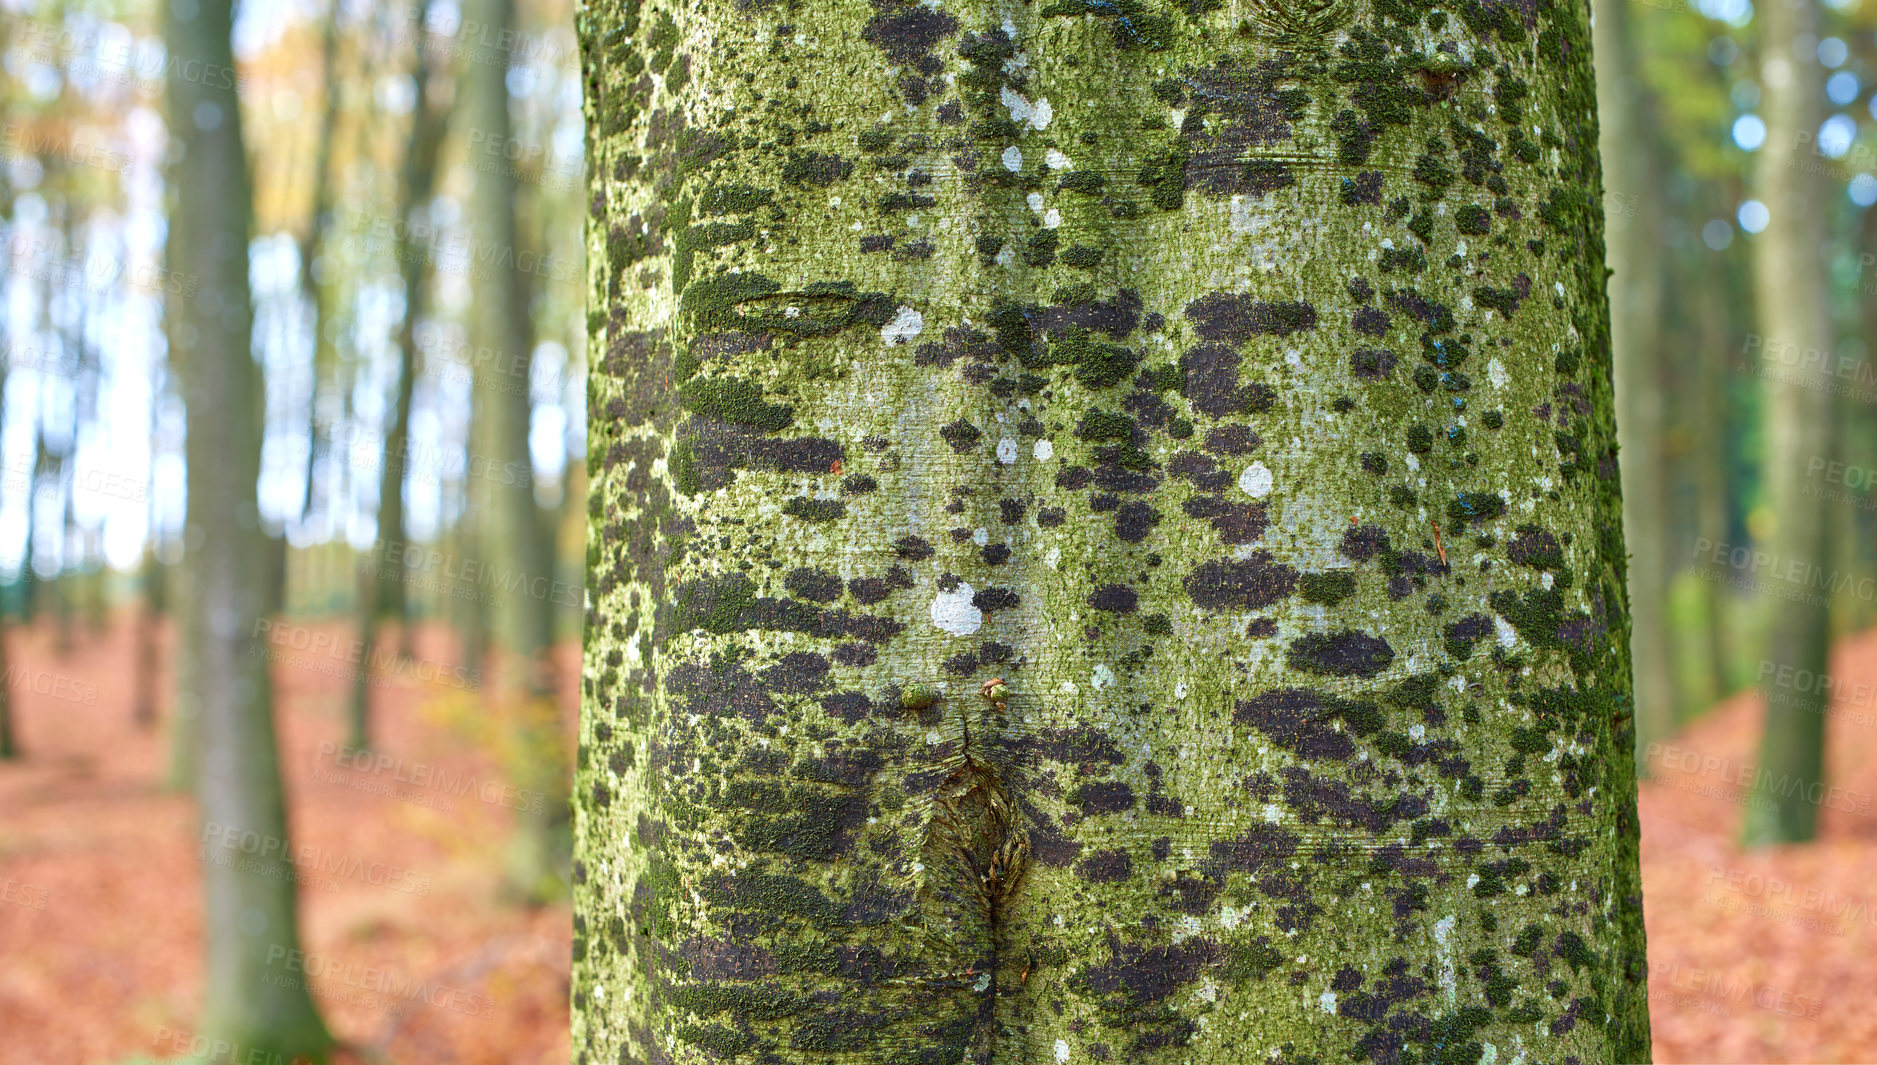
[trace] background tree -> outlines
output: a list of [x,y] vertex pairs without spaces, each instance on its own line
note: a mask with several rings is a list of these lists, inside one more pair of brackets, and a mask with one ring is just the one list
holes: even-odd
[[261,410],[259,376],[252,353],[248,246],[252,202],[231,47],[232,15],[228,0],[194,0],[165,6],[165,42],[180,67],[206,73],[168,79],[170,130],[182,142],[173,169],[172,264],[198,283],[194,298],[179,301],[174,336],[184,402],[191,413],[187,442],[188,496],[183,565],[190,591],[185,601],[194,696],[198,703],[196,791],[202,828],[206,978],[200,1035],[254,1052],[323,1059],[332,1042],[303,983],[282,961],[298,949],[297,896],[273,718],[265,639],[268,541],[257,507]]
[[1628,0],[1601,0],[1596,4],[1595,53],[1609,240],[1611,332],[1616,381],[1625,538],[1632,559],[1628,571],[1638,755],[1675,732],[1678,714],[1667,605],[1669,564],[1663,456],[1665,373],[1660,327],[1666,312],[1662,187],[1652,98],[1638,73]]
[[[1762,109],[1767,134],[1759,165],[1757,193],[1773,221],[1757,240],[1753,259],[1759,346],[1767,361],[1765,483],[1773,529],[1764,546],[1776,562],[1747,576],[1768,590],[1764,660],[1778,670],[1792,669],[1813,677],[1826,676],[1830,634],[1831,530],[1835,517],[1808,496],[1808,463],[1835,458],[1836,403],[1828,363],[1834,344],[1823,256],[1829,205],[1814,144],[1823,114],[1823,74],[1812,53],[1818,39],[1818,7],[1812,0],[1778,0],[1760,7]],[[1750,846],[1807,840],[1814,836],[1824,765],[1825,712],[1830,693],[1822,686],[1770,685],[1763,690],[1767,701],[1758,772],[1743,823],[1743,838]]]
[[500,710],[515,722],[509,766],[518,783],[545,800],[520,811],[510,859],[510,886],[525,898],[542,898],[564,893],[569,837],[563,732],[553,695],[553,602],[536,581],[553,577],[553,543],[536,499],[529,441],[533,406],[531,383],[535,338],[530,295],[533,273],[549,263],[525,242],[518,219],[519,183],[508,153],[514,144],[508,78],[517,29],[514,0],[472,0],[464,8],[466,22],[489,29],[469,42],[462,117],[473,188],[470,204],[476,305],[471,334],[480,348],[475,359],[476,419],[467,475],[481,524],[476,544],[492,567],[496,584],[490,595],[491,631],[499,648]]
[[361,579],[359,629],[363,655],[354,676],[348,743],[356,750],[370,745],[370,691],[379,624],[389,616],[399,625],[400,656],[409,658],[413,643],[412,614],[408,603],[401,557],[410,545],[405,528],[404,494],[410,446],[409,428],[416,380],[420,367],[417,338],[430,257],[418,235],[429,230],[429,202],[435,190],[438,157],[445,130],[448,104],[434,102],[431,87],[433,75],[427,26],[428,0],[417,5],[413,17],[416,58],[411,77],[414,85],[410,139],[398,187],[396,252],[403,297],[403,312],[397,327],[398,370],[390,405],[391,421],[385,437],[378,495],[377,535],[369,567]]
[[1587,6],[1478,6],[1456,15],[1386,2],[1168,10],[1135,4],[675,6],[615,0],[584,9],[592,283],[590,603],[577,800],[575,1047],[589,1060],[1006,1061],[1645,1059],[1649,1047],[1636,841],[1625,592]]

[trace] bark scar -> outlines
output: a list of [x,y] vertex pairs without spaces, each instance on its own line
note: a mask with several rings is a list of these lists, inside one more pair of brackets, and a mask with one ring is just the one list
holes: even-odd
[[1029,836],[1017,800],[992,752],[985,721],[974,733],[968,712],[959,713],[960,738],[956,751],[944,761],[951,769],[930,795],[931,806],[921,846],[921,894],[927,936],[940,961],[934,975],[940,981],[977,995],[976,1022],[968,1061],[990,1063],[997,1028],[995,1003],[1009,904],[1027,872],[1030,854]]

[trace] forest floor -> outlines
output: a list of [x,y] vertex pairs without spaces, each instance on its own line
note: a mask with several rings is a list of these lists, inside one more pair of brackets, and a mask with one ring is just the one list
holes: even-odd
[[[274,662],[294,846],[302,851],[302,933],[317,1001],[347,1051],[335,1065],[563,1065],[567,1060],[569,913],[564,905],[528,910],[504,901],[498,886],[510,812],[500,804],[502,775],[472,695],[397,677],[378,690],[379,747],[403,761],[372,772],[345,767],[337,755],[350,685],[344,655],[309,650]],[[14,1065],[109,1065],[177,1057],[186,1047],[202,988],[199,841],[191,801],[162,789],[168,751],[163,732],[133,723],[133,631],[127,622],[97,637],[81,632],[61,654],[50,631],[13,632],[9,643],[18,730],[26,758],[0,767],[0,1025]],[[1657,753],[1655,777],[1641,786],[1642,847],[1657,1062],[1848,1062],[1877,1060],[1877,1015],[1867,1005],[1877,976],[1877,720],[1877,632],[1845,642],[1833,663],[1841,694],[1830,721],[1831,778],[1838,787],[1814,844],[1744,854],[1735,843],[1758,736],[1758,696],[1727,699]],[[417,663],[452,661],[452,637],[442,630],[419,633]],[[347,629],[335,623],[309,629],[346,647]],[[448,783],[415,783],[419,762]],[[565,648],[565,674],[570,692],[577,649]],[[387,989],[425,987],[417,999]]]

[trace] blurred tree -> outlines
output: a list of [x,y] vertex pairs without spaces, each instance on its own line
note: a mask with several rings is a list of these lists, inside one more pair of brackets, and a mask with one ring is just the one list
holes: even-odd
[[1196,4],[1184,10],[1090,2],[767,8],[723,0],[674,7],[604,0],[582,10],[590,184],[589,573],[575,883],[574,1048],[587,1061],[1062,1062],[1647,1060],[1649,1040],[1636,834],[1627,616],[1588,5]]
[[338,61],[343,19],[343,0],[330,0],[321,28],[321,83],[323,98],[313,174],[314,186],[306,233],[300,247],[302,293],[310,306],[313,347],[312,386],[308,395],[307,430],[309,440],[301,512],[301,522],[310,520],[315,504],[316,467],[331,448],[318,412],[323,383],[333,376],[338,353],[334,338],[338,321],[334,306],[338,295],[337,264],[327,257],[329,237],[336,223],[335,191],[338,184],[336,143],[343,87]]
[[1616,380],[1625,541],[1629,549],[1628,590],[1635,683],[1636,756],[1641,767],[1644,751],[1674,733],[1678,708],[1667,609],[1668,574],[1664,434],[1664,348],[1659,328],[1665,312],[1664,175],[1658,161],[1654,99],[1639,75],[1634,36],[1629,23],[1630,0],[1597,0],[1594,28],[1607,229],[1612,346]]
[[481,28],[468,42],[464,108],[465,150],[473,176],[471,256],[476,290],[472,335],[476,398],[475,425],[467,472],[473,496],[479,496],[477,542],[493,566],[495,585],[489,604],[491,629],[500,650],[501,706],[515,717],[515,784],[548,797],[538,809],[520,810],[509,862],[510,889],[532,901],[563,894],[570,845],[562,735],[551,658],[553,627],[552,600],[538,580],[553,581],[553,545],[536,501],[530,442],[533,333],[529,267],[543,261],[526,253],[517,219],[518,187],[508,153],[515,142],[512,132],[508,78],[518,39],[514,0],[469,0],[464,7],[465,24]]
[[429,249],[418,235],[429,231],[428,212],[438,173],[437,162],[449,108],[433,99],[427,0],[420,0],[412,15],[415,27],[416,57],[412,72],[414,91],[410,138],[398,187],[397,226],[394,237],[404,305],[396,340],[399,352],[399,366],[380,470],[378,530],[368,571],[362,576],[359,599],[359,633],[364,656],[354,675],[348,744],[356,750],[370,746],[370,684],[378,627],[385,618],[394,618],[399,626],[400,656],[411,656],[413,619],[406,590],[402,558],[409,545],[405,529],[404,504],[411,413],[416,377],[420,370],[417,333],[430,261]]
[[196,792],[202,827],[206,972],[200,1035],[255,1054],[323,1060],[332,1043],[302,978],[283,962],[298,950],[296,875],[292,864],[266,653],[267,540],[257,503],[262,407],[258,372],[252,352],[248,254],[252,200],[231,45],[231,0],[177,0],[164,6],[165,45],[179,75],[168,78],[169,127],[178,144],[171,176],[173,264],[196,283],[193,298],[177,302],[174,355],[189,419],[186,448],[187,504],[183,564],[191,590],[186,602],[194,697],[199,704]]
[[1804,841],[1814,837],[1824,769],[1823,745],[1829,692],[1821,685],[1793,684],[1789,678],[1826,674],[1830,638],[1831,514],[1806,492],[1808,463],[1835,456],[1835,403],[1829,365],[1834,346],[1825,262],[1831,195],[1823,179],[1824,159],[1813,147],[1824,112],[1823,71],[1814,54],[1820,26],[1817,0],[1781,0],[1755,7],[1760,24],[1762,113],[1767,129],[1759,160],[1757,194],[1771,216],[1753,251],[1760,355],[1766,383],[1766,498],[1774,529],[1764,545],[1773,562],[1749,575],[1763,588],[1768,620],[1761,674],[1766,705],[1758,771],[1743,822],[1743,839],[1750,847]]

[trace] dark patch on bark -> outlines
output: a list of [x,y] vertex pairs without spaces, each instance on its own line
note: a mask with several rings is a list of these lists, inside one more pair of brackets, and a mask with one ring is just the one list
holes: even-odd
[[1115,849],[1093,852],[1076,864],[1077,876],[1092,883],[1112,883],[1126,880],[1132,875],[1132,862],[1124,851]]
[[1394,658],[1394,651],[1385,639],[1361,631],[1346,630],[1328,634],[1308,634],[1292,641],[1286,663],[1293,669],[1329,676],[1375,676],[1387,668]]
[[1318,313],[1310,303],[1303,301],[1267,302],[1248,295],[1221,293],[1212,293],[1190,302],[1185,309],[1185,314],[1194,324],[1195,334],[1204,340],[1234,347],[1257,335],[1287,336],[1296,332],[1314,329],[1318,323]]
[[1275,562],[1269,552],[1261,551],[1244,560],[1221,559],[1200,564],[1184,581],[1185,590],[1196,605],[1212,609],[1239,608],[1259,608],[1271,605],[1291,595],[1295,588],[1298,573],[1291,566]]
[[1087,602],[1090,607],[1099,610],[1117,613],[1134,613],[1138,605],[1138,592],[1133,587],[1122,584],[1110,583],[1098,586],[1087,598]]
[[1194,496],[1183,502],[1183,510],[1187,515],[1208,521],[1226,545],[1236,545],[1255,542],[1260,539],[1268,524],[1266,509],[1262,503],[1248,503],[1230,502],[1211,496]]
[[1261,446],[1262,440],[1258,433],[1246,425],[1223,425],[1208,430],[1204,439],[1203,449],[1212,453],[1239,456],[1250,454]]
[[784,587],[793,595],[818,603],[830,603],[841,595],[842,582],[838,576],[818,569],[803,567],[790,571],[784,578]]
[[763,673],[763,682],[773,691],[788,694],[809,694],[826,685],[829,661],[821,655],[811,652],[790,652]]

